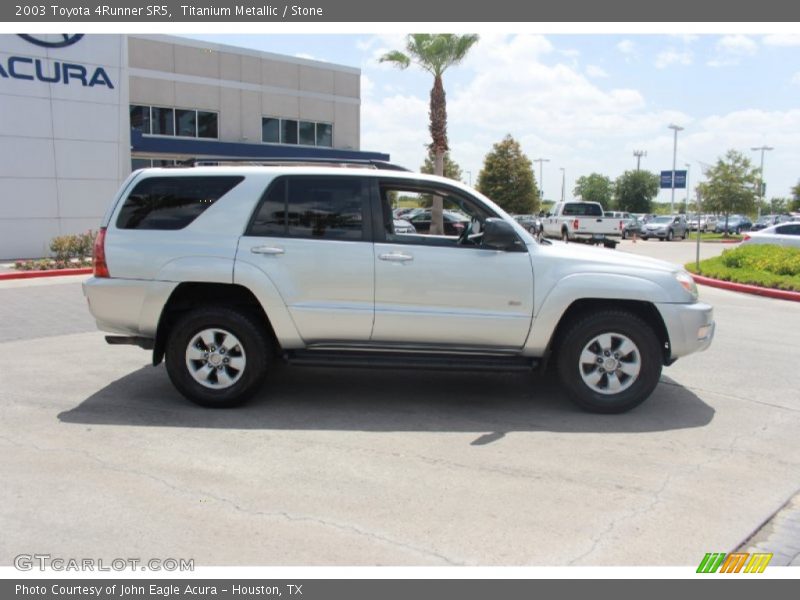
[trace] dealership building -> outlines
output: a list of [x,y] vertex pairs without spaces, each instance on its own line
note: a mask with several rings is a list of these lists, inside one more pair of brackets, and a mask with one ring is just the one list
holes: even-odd
[[357,68],[168,36],[134,35],[2,35],[0,42],[0,259],[39,257],[49,254],[49,241],[56,236],[95,229],[122,181],[136,168],[167,165],[191,158],[311,158],[389,160],[388,154],[360,151],[360,72]]

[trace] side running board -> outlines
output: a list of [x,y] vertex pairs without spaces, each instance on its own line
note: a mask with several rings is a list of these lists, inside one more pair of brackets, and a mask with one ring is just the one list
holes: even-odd
[[288,363],[295,366],[369,368],[436,370],[505,371],[531,371],[539,365],[539,359],[528,357],[457,354],[391,352],[363,351],[298,350],[286,352],[285,356]]

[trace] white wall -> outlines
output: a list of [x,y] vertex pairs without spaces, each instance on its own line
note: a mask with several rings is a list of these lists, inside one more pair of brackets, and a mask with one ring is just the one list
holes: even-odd
[[[0,259],[40,257],[48,255],[49,240],[58,235],[96,230],[108,204],[130,169],[127,55],[126,37],[122,35],[87,35],[72,46],[55,49],[39,47],[15,35],[3,34],[0,38],[0,133]],[[41,60],[47,76],[53,75],[56,62],[84,65],[90,77],[97,67],[102,67],[114,85],[113,90],[101,85],[85,86],[78,80],[52,83],[36,80],[34,64],[17,63],[17,74],[34,74],[34,80],[13,78],[10,74],[9,58],[14,56]]]

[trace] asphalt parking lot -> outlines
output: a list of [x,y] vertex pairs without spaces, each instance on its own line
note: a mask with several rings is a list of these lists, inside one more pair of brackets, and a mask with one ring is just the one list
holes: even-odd
[[[253,402],[237,410],[206,410],[186,402],[171,386],[162,367],[148,367],[148,353],[132,347],[107,347],[87,312],[77,278],[0,283],[0,441],[3,484],[0,489],[0,565],[10,565],[17,554],[44,553],[64,557],[194,558],[199,565],[697,565],[707,552],[726,552],[735,549],[800,489],[800,407],[796,367],[800,337],[800,305],[703,287],[700,297],[714,305],[718,328],[713,347],[665,369],[661,384],[647,402],[627,415],[594,416],[575,410],[552,380],[519,374],[503,375],[277,368],[270,383]],[[692,243],[625,242],[618,248],[683,263],[695,257]],[[718,253],[723,247],[707,244],[703,252]]]

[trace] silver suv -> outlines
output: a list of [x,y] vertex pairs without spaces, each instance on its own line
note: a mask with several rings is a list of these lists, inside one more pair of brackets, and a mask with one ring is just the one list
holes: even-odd
[[[488,198],[453,180],[386,168],[275,165],[271,166],[210,166],[136,170],[124,183],[105,216],[95,246],[95,274],[83,286],[91,311],[110,344],[134,344],[151,350],[154,366],[165,360],[168,375],[181,394],[204,406],[229,406],[245,400],[260,388],[277,357],[298,365],[485,370],[534,370],[553,356],[562,383],[575,403],[590,411],[612,413],[628,410],[647,398],[658,383],[662,366],[708,347],[715,331],[711,307],[697,301],[697,289],[688,273],[669,263],[558,242],[538,241]],[[444,233],[396,231],[392,210],[394,204],[428,207],[440,202],[445,213],[459,214],[459,229],[444,229]]]

